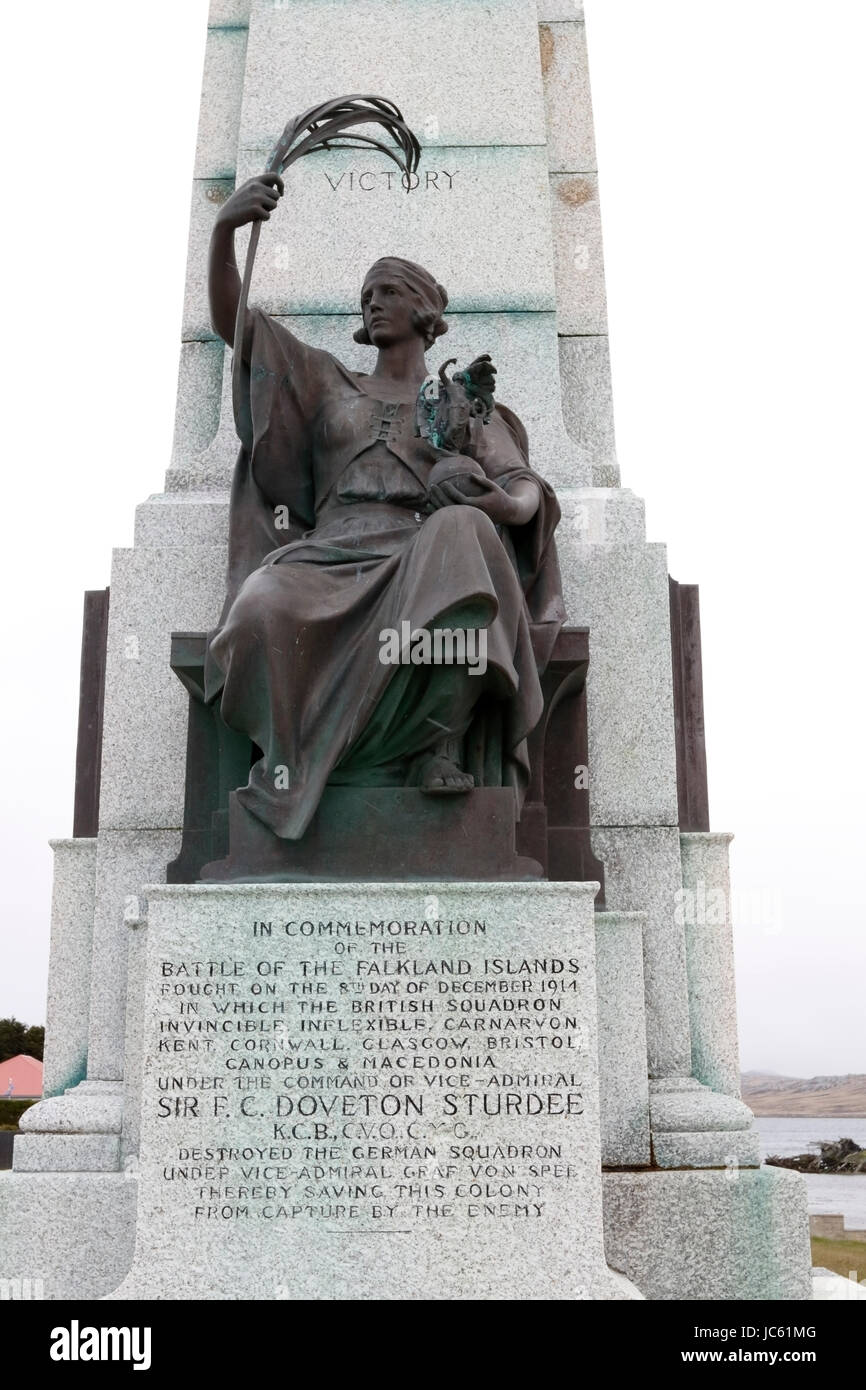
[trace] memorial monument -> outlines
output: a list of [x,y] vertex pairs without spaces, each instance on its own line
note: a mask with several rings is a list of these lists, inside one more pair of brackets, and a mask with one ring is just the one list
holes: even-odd
[[[669,579],[663,546],[646,543],[642,502],[621,485],[614,451],[597,184],[582,6],[550,0],[364,0],[212,0],[193,191],[175,445],[163,490],[138,507],[134,548],[115,552],[109,592],[86,596],[74,838],[56,841],[44,1100],[26,1113],[0,1197],[0,1277],[41,1279],[47,1298],[192,1299],[808,1299],[809,1239],[803,1178],[761,1165],[752,1116],[740,1098],[725,835],[708,829],[697,590]],[[287,114],[321,112],[336,95],[334,137],[288,167],[277,159]],[[242,284],[232,244],[245,253],[253,224],[254,271]],[[435,72],[416,38],[436,27]]]

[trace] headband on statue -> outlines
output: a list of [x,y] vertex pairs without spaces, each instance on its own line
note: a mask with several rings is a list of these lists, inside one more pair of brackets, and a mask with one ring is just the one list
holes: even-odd
[[[448,331],[448,325],[441,316],[448,303],[447,291],[426,269],[415,263],[399,257],[383,257],[376,261],[365,276],[364,287],[372,278],[389,277],[404,283],[420,301],[419,307],[420,315],[430,326],[426,335],[429,347],[436,338]],[[362,326],[354,335],[355,341],[367,345],[372,345],[366,327]]]

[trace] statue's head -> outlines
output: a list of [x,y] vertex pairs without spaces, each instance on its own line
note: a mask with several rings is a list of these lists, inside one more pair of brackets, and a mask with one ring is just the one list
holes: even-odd
[[418,335],[423,339],[426,350],[432,347],[437,338],[449,330],[442,315],[448,303],[448,293],[423,267],[398,257],[387,257],[376,261],[367,273],[362,288],[361,307],[364,323],[354,334],[355,341],[366,345],[385,347]]

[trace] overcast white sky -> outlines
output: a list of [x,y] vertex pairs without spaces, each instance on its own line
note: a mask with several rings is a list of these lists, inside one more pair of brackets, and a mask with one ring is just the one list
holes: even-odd
[[[623,482],[647,499],[649,538],[667,542],[673,576],[700,583],[712,825],[737,833],[732,852],[742,1065],[802,1075],[866,1070],[862,1027],[864,987],[862,597],[864,320],[863,79],[866,9],[858,0],[730,0],[723,6],[674,0],[586,0],[602,202],[617,430]],[[191,175],[207,6],[204,0],[41,2],[4,10],[3,168],[5,463],[2,554],[5,612],[0,917],[0,1014],[44,1020],[51,862],[47,838],[70,834],[82,591],[108,584],[111,548],[131,544],[134,506],[161,487],[170,452]]]

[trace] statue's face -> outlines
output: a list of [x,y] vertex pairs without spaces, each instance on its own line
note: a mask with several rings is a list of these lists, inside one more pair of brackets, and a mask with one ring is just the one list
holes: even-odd
[[378,348],[385,347],[410,340],[420,334],[414,322],[414,313],[417,307],[414,296],[406,284],[398,279],[383,274],[369,277],[364,284],[361,300],[361,306],[365,326],[371,342]]

